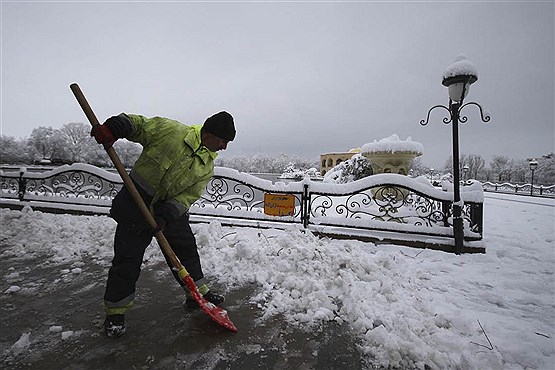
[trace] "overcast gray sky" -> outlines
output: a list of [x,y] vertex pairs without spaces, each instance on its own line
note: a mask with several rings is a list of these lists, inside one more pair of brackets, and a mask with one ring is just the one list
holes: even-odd
[[493,117],[489,124],[482,123],[474,106],[466,107],[467,122],[460,130],[461,154],[481,154],[488,160],[494,155],[505,155],[517,159],[538,156],[554,151],[555,17],[554,2],[266,2],[12,2],[1,0],[2,58],[1,134],[20,138],[29,136],[35,126],[59,127],[67,122],[87,122],[68,86],[77,81],[101,121],[121,112],[171,117],[187,124],[203,122],[211,114],[225,109],[234,115],[238,134],[222,156],[286,153],[316,160],[320,153],[344,151],[397,133],[404,141],[408,136],[424,145],[423,163],[440,167],[451,154],[451,126],[442,123],[443,112],[435,111],[427,127],[419,124],[431,106],[448,103],[447,90],[441,84],[442,73],[461,52],[477,66],[479,77],[466,100],[479,102]]

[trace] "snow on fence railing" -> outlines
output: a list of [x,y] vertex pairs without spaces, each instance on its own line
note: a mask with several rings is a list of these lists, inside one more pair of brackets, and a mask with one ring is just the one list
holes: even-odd
[[[436,189],[429,184],[409,177],[396,174],[377,174],[347,184],[339,185],[312,183],[309,191],[310,203],[308,207],[311,223],[319,225],[338,225],[360,229],[389,231],[393,230],[406,233],[428,235],[452,235],[452,212],[453,192]],[[463,213],[466,240],[481,240],[483,231],[483,192],[480,186],[475,184],[461,188],[461,197],[464,202]]]
[[[220,167],[215,167],[214,177],[210,180],[202,197],[191,206],[190,213],[194,215],[204,215],[235,218],[239,219],[258,220],[300,223],[305,213],[303,203],[303,185],[299,182],[284,183],[282,182],[274,183],[246,173],[242,173],[232,169]],[[269,216],[264,213],[264,194],[291,194],[294,198],[294,214],[290,216]]]
[[[329,184],[311,180],[307,177],[301,181],[276,183],[228,168],[216,167],[214,177],[209,181],[205,193],[190,209],[191,216],[225,219],[227,223],[241,225],[246,219],[252,223],[269,221],[274,224],[295,223],[319,232],[332,227],[346,229],[353,233],[361,230],[400,233],[428,237],[451,238],[453,234],[452,221],[452,210],[453,192],[448,187],[440,190],[423,181],[396,174],[380,174],[371,176],[346,184]],[[56,209],[81,209],[90,211],[90,205],[95,207],[92,212],[107,214],[112,200],[123,184],[119,175],[85,164],[74,164],[59,167],[51,171],[36,173],[22,169],[18,172],[0,172],[2,206],[24,202],[30,203],[32,207]],[[466,242],[481,240],[483,231],[483,192],[481,184],[467,182],[461,189]],[[287,194],[294,199],[293,214],[286,216],[269,216],[264,211],[264,195],[269,194]]]
[[109,207],[113,198],[124,184],[118,175],[88,164],[77,163],[70,166],[65,165],[46,172],[32,172],[23,167],[17,172],[0,172],[1,180],[1,194],[3,198],[63,204],[77,204]]
[[526,184],[522,184],[500,183],[484,182],[482,184],[484,191],[489,192],[509,193],[526,195],[539,196],[555,197],[555,185],[547,186],[542,185],[538,185]]

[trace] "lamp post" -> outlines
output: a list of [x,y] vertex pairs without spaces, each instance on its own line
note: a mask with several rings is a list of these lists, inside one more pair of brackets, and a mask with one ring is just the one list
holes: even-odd
[[463,168],[463,172],[464,176],[463,177],[463,181],[466,181],[467,179],[467,174],[469,170],[469,166],[468,165],[464,165]]
[[433,179],[434,171],[435,171],[434,168],[430,168],[430,181],[433,187],[434,183]]
[[530,195],[533,195],[534,181],[534,172],[537,168],[538,167],[538,163],[534,158],[533,160],[529,162],[530,169],[532,174],[531,175],[531,184]]
[[463,203],[460,196],[460,179],[459,156],[459,138],[458,129],[459,123],[467,123],[468,117],[459,115],[461,111],[465,106],[473,105],[478,107],[483,122],[489,122],[490,117],[487,113],[485,116],[482,108],[477,102],[468,102],[463,104],[464,99],[468,93],[471,84],[477,81],[478,77],[476,67],[463,56],[461,55],[447,69],[444,73],[442,84],[448,88],[449,98],[449,103],[448,107],[443,105],[436,105],[429,109],[426,120],[421,120],[420,124],[424,126],[428,124],[431,112],[437,108],[445,109],[449,114],[448,116],[443,118],[443,123],[447,124],[451,123],[452,129],[453,184],[454,185],[453,196],[453,224],[455,248],[455,253],[460,254],[463,249],[464,235],[462,213]]

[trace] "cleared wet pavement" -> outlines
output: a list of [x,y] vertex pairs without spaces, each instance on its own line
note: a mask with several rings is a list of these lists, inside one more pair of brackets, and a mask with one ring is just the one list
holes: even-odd
[[163,263],[144,269],[138,282],[135,306],[126,316],[127,332],[124,337],[115,339],[105,337],[102,330],[103,315],[101,304],[107,268],[93,263],[81,266],[57,264],[33,259],[4,258],[0,263],[1,283],[0,305],[1,309],[0,349],[2,354],[1,367],[15,369],[282,369],[361,369],[366,367],[353,338],[344,326],[333,323],[309,330],[302,330],[277,317],[260,321],[261,310],[249,302],[257,287],[244,287],[226,294],[225,307],[239,332],[233,333],[215,323],[202,311],[186,308],[183,304],[184,294]]

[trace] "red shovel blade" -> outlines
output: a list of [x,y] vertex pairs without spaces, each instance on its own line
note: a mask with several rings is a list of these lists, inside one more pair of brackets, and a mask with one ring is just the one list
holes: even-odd
[[183,282],[187,285],[192,295],[195,300],[199,305],[203,311],[211,317],[213,321],[233,332],[237,332],[237,329],[228,316],[227,311],[220,307],[215,305],[207,300],[201,295],[196,286],[190,275],[188,275],[182,278]]

